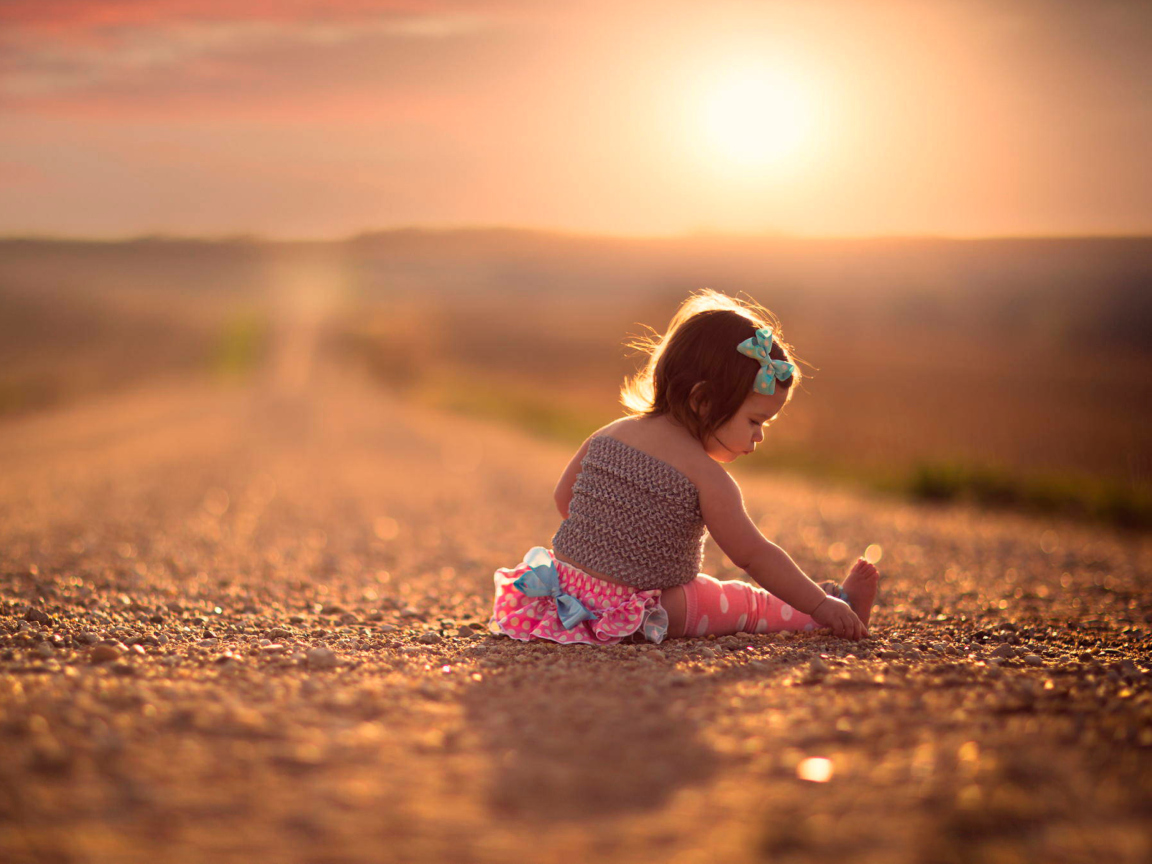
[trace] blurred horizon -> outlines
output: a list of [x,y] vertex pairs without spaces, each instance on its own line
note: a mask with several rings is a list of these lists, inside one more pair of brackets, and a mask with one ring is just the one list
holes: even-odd
[[195,233],[152,231],[117,234],[12,231],[0,234],[0,243],[20,242],[129,244],[134,243],[159,242],[282,244],[339,244],[385,236],[402,235],[516,235],[549,237],[559,239],[637,241],[710,240],[781,242],[957,242],[1117,240],[1138,240],[1152,238],[1152,229],[1121,232],[1092,232],[1012,234],[885,233],[833,234],[811,234],[780,231],[729,231],[705,229],[634,233],[554,228],[543,226],[500,224],[412,224],[398,223],[390,226],[366,227],[332,235],[294,235],[245,231],[214,233],[209,232]]

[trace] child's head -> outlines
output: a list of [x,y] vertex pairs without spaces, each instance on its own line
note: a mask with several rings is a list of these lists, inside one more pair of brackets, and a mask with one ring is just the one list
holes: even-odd
[[632,344],[650,355],[643,369],[623,384],[620,401],[633,413],[651,416],[667,415],[688,429],[706,448],[741,409],[757,417],[774,414],[789,398],[800,375],[798,366],[789,379],[776,381],[774,398],[752,393],[761,364],[737,350],[737,345],[755,336],[760,328],[771,328],[775,336],[769,356],[795,364],[789,346],[779,338],[780,326],[774,315],[754,302],[738,300],[711,290],[694,293],[679,308],[663,337],[643,339]]

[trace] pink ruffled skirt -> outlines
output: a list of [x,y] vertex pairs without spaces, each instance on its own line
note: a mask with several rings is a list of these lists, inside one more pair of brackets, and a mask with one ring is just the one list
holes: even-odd
[[522,641],[545,639],[565,644],[576,643],[603,645],[618,643],[639,633],[648,641],[660,643],[667,633],[668,615],[660,603],[661,589],[641,590],[599,579],[554,557],[550,551],[537,547],[525,557],[544,552],[555,567],[561,591],[577,599],[588,610],[596,615],[596,619],[579,621],[570,630],[561,623],[556,599],[552,596],[530,597],[515,586],[515,581],[532,568],[526,561],[514,568],[501,568],[494,573],[495,593],[493,613],[488,630]]

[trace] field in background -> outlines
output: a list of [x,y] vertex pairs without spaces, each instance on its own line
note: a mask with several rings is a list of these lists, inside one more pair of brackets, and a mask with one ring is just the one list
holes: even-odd
[[1089,513],[1120,524],[1152,524],[1152,447],[1146,433],[1152,413],[1152,241],[1144,239],[931,240],[806,240],[712,237],[633,240],[491,230],[447,232],[397,231],[329,243],[150,240],[116,243],[9,241],[0,243],[0,412],[26,409],[167,373],[242,371],[257,364],[284,294],[323,297],[326,346],[370,367],[382,382],[426,403],[477,413],[574,441],[618,415],[617,386],[639,361],[623,345],[644,323],[663,329],[679,301],[696,287],[748,293],[778,313],[808,375],[802,391],[775,425],[753,464],[913,491],[921,496]]

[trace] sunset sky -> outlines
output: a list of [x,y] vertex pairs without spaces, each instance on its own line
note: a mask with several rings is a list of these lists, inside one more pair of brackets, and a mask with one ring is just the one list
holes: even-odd
[[665,234],[699,230],[844,235],[903,234],[983,235],[1152,233],[1152,3],[1123,0],[707,0],[573,0],[1,0],[0,5],[0,233],[115,237],[146,233],[331,237],[402,225],[510,225],[591,232]]

